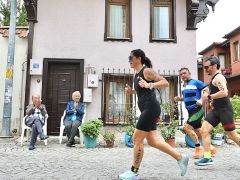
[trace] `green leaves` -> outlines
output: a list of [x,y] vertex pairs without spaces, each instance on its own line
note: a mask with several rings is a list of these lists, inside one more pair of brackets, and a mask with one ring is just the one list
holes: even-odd
[[104,141],[107,143],[111,142],[115,140],[115,133],[114,132],[109,130],[105,130],[102,134]]
[[134,131],[135,129],[135,125],[133,124],[129,125],[128,126],[124,128],[124,132],[125,131],[127,135],[132,136],[133,136]]
[[[11,10],[10,1],[1,1],[0,6],[0,26],[9,26],[10,24],[10,18]],[[17,8],[17,18],[16,25],[19,26],[28,26],[27,15],[27,13],[24,5],[21,6],[20,3],[18,3]]]
[[240,96],[234,95],[234,96],[230,98],[233,108],[234,114],[234,119],[240,119]]
[[97,138],[99,136],[102,126],[103,128],[103,124],[102,120],[98,119],[94,120],[92,120],[85,122],[81,125],[81,129],[83,134],[91,137],[92,138]]
[[172,121],[168,124],[162,123],[158,125],[159,129],[161,134],[164,139],[164,140],[171,139],[175,138],[176,128],[178,125],[178,121],[174,121],[174,120]]
[[175,138],[176,128],[178,125],[179,121],[177,120],[176,111],[177,113],[177,108],[176,104],[175,104],[171,102],[167,102],[162,104],[161,103],[161,108],[164,114],[168,115],[170,118],[170,123],[162,123],[158,124],[158,127],[162,136],[165,139],[163,140],[171,139]]
[[224,130],[222,126],[222,124],[217,124],[219,125],[212,129],[212,131],[210,133],[211,138],[212,138],[217,134],[221,134],[225,131]]
[[18,13],[16,25],[19,26],[28,26],[27,15],[27,13],[24,5],[23,4],[21,8],[19,8]]

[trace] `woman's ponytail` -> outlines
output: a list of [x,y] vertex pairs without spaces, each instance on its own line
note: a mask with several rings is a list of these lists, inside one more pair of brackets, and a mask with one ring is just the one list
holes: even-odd
[[145,57],[144,60],[145,67],[146,65],[148,68],[152,68],[152,64],[150,59],[147,57]]
[[139,57],[141,57],[141,64],[143,64],[149,68],[152,68],[152,64],[150,59],[146,57],[144,51],[143,51],[140,49],[134,49],[136,50],[132,50],[131,53],[138,58]]

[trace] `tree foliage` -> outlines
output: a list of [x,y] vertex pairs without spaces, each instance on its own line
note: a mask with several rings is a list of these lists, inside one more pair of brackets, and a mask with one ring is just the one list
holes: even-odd
[[19,26],[28,26],[27,16],[27,12],[24,5],[23,5],[20,7],[19,5],[18,9],[18,13],[16,25]]
[[4,2],[5,1],[1,1],[0,4],[0,26],[9,26],[10,22],[10,1]]
[[[0,1],[0,26],[9,26],[10,24],[10,20],[11,8],[10,1]],[[18,1],[17,8],[17,14],[16,25],[19,26],[28,26],[27,16],[27,12],[26,11],[25,6],[20,4],[20,1]]]

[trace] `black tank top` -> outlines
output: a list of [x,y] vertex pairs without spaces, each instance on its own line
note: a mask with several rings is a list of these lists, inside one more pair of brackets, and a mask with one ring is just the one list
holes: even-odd
[[154,90],[155,89],[150,90],[149,88],[143,88],[139,86],[140,77],[145,80],[145,81],[149,83],[150,82],[154,82],[152,81],[147,81],[144,77],[144,76],[143,72],[146,67],[146,66],[142,68],[140,72],[135,74],[134,81],[134,88],[136,92],[139,99],[143,97],[148,96],[155,95]]
[[[218,109],[219,108],[224,107],[231,106],[231,105],[230,101],[228,97],[222,97],[224,98],[215,99],[213,100],[213,104],[214,108]],[[209,85],[210,93],[210,94],[214,94],[218,92],[219,92],[219,91],[218,87],[214,86],[212,82],[213,80],[219,73],[218,73],[213,76],[211,81]]]

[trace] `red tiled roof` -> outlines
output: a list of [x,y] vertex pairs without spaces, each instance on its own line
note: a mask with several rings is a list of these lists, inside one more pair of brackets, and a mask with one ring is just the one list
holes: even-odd
[[[16,27],[16,35],[20,38],[27,38],[28,34],[28,27]],[[0,33],[2,36],[3,37],[8,37],[9,35],[9,27],[0,27]]]

